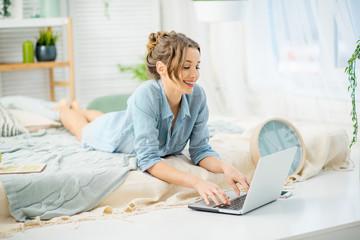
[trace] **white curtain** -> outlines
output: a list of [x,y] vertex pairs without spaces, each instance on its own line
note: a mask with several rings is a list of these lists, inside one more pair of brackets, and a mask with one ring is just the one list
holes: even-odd
[[210,111],[215,114],[243,116],[248,115],[285,117],[291,120],[314,121],[337,124],[351,125],[350,113],[351,103],[350,97],[347,91],[347,78],[344,72],[346,61],[351,55],[355,47],[356,41],[360,33],[360,25],[356,15],[359,11],[360,4],[355,0],[248,0],[245,20],[238,22],[220,22],[202,23],[196,20],[196,15],[192,1],[174,0],[162,0],[162,27],[166,30],[174,30],[185,33],[200,43],[202,49],[201,78],[199,82],[207,92]]
[[[250,44],[249,65],[249,85],[253,92],[254,101],[253,114],[264,115],[282,115],[290,119],[326,122],[336,124],[347,124],[351,122],[349,115],[351,101],[347,89],[347,78],[344,72],[345,65],[338,66],[339,56],[347,56],[347,60],[355,48],[356,36],[355,31],[359,29],[359,23],[354,21],[351,10],[358,13],[360,9],[353,10],[360,6],[356,1],[346,0],[337,1],[333,0],[274,0],[270,1],[264,0],[250,0],[247,23],[247,37]],[[347,47],[339,49],[339,44],[343,44]]]
[[244,75],[246,64],[244,60],[245,55],[244,50],[245,43],[243,35],[244,24],[240,22],[198,22],[192,0],[162,0],[161,5],[163,29],[168,31],[173,30],[183,33],[192,38],[200,44],[201,50],[200,78],[199,82],[204,88],[207,94],[209,107],[211,114],[222,115],[242,115],[246,114],[245,83]]
[[343,1],[337,0],[335,5],[336,10],[334,13],[336,21],[336,27],[338,39],[338,43],[337,50],[338,58],[337,65],[340,67],[344,67],[346,62],[349,58],[350,54],[354,51],[356,42],[360,37],[360,18],[359,14],[360,8],[360,1],[356,0],[347,0]]

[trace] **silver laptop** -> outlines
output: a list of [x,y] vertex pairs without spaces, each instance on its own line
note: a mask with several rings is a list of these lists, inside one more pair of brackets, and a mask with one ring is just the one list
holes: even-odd
[[225,191],[225,192],[230,198],[231,206],[223,204],[217,205],[209,198],[211,205],[207,205],[204,200],[200,200],[189,205],[188,207],[192,209],[204,211],[224,213],[241,215],[276,200],[280,195],[284,186],[289,170],[296,153],[297,147],[293,147],[286,150],[281,151],[261,158],[258,162],[248,193],[241,192],[240,196],[237,196],[233,190]]

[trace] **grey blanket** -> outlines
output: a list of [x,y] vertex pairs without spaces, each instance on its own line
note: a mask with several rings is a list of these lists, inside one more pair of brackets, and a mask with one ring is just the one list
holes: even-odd
[[2,154],[2,164],[37,163],[47,163],[46,167],[42,173],[16,174],[0,175],[0,180],[4,185],[10,205],[10,212],[15,219],[19,221],[24,221],[32,219],[39,215],[42,220],[50,219],[57,216],[70,215],[89,210],[93,208],[111,192],[121,184],[129,171],[137,169],[135,156],[130,154],[108,153],[95,151],[81,147],[77,140],[63,128],[38,131],[36,134],[25,134],[13,137],[3,138],[0,139],[0,151]]

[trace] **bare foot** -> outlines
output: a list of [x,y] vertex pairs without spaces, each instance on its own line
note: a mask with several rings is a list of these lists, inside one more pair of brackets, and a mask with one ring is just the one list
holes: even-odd
[[63,108],[67,108],[68,106],[68,101],[66,99],[62,99],[58,101],[57,106],[52,109],[53,110],[59,110]]
[[71,102],[70,107],[71,109],[75,110],[80,111],[81,109],[80,105],[78,101],[75,100]]

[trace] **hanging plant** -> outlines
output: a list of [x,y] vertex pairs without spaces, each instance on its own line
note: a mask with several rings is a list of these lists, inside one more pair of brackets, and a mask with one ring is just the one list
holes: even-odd
[[10,17],[11,15],[10,11],[9,13],[9,8],[11,4],[11,1],[9,0],[3,0],[2,3],[3,1],[2,5],[2,9],[1,10],[3,11],[0,11],[0,15],[4,16],[5,17]]
[[352,101],[352,109],[350,114],[352,119],[354,131],[353,129],[353,136],[349,148],[351,148],[353,144],[357,141],[358,127],[358,122],[356,108],[356,101],[355,92],[357,85],[356,72],[355,74],[356,64],[356,60],[360,58],[360,38],[357,42],[357,45],[354,52],[351,57],[348,61],[348,67],[345,68],[345,73],[347,73],[348,77],[349,84],[348,88],[348,92],[349,90]]

